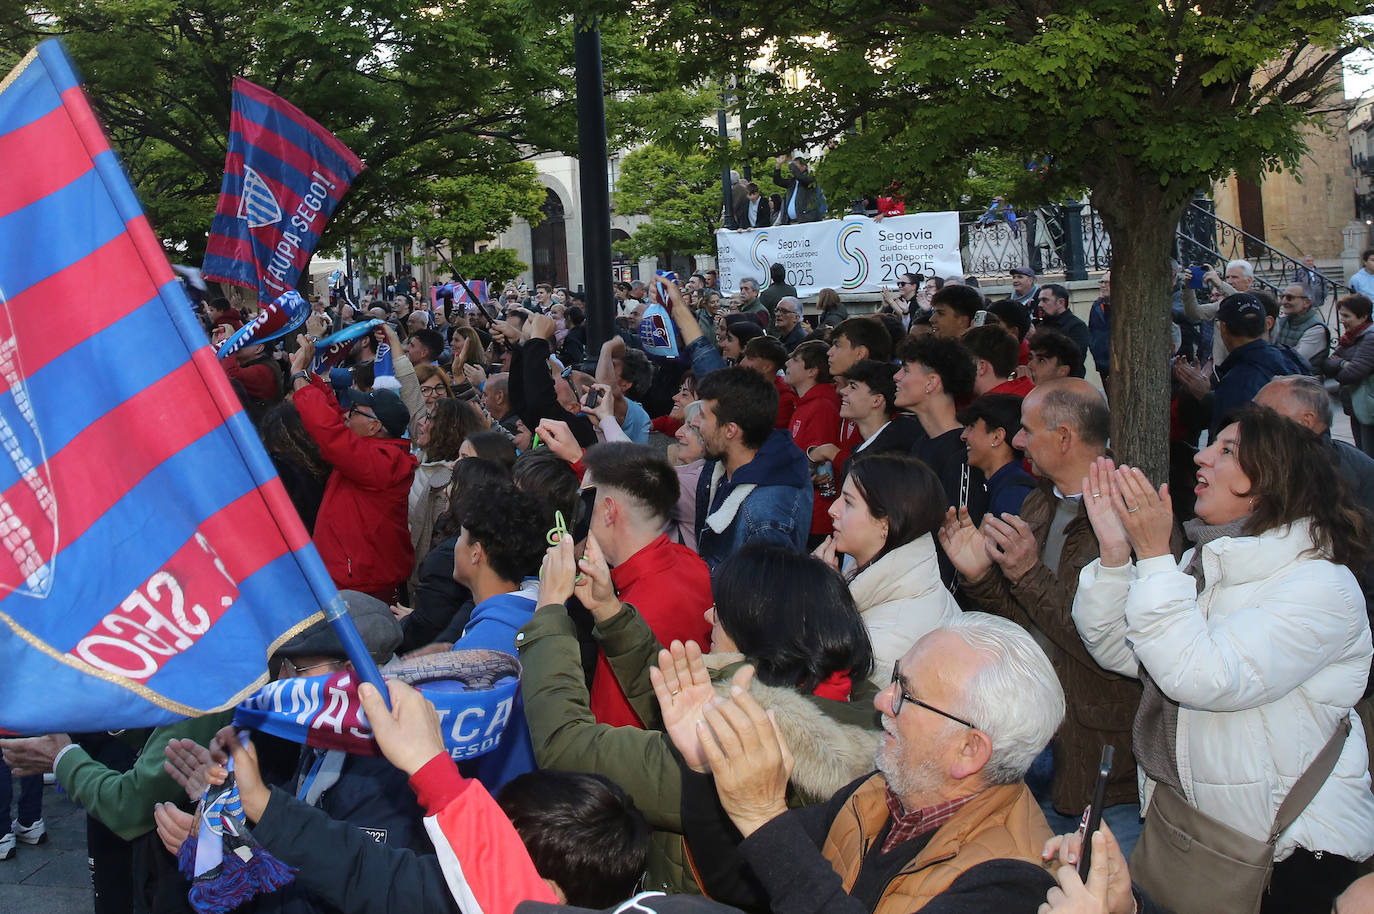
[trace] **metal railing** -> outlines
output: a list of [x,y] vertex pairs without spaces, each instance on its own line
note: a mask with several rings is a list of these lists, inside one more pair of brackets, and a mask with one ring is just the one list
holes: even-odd
[[964,211],[960,213],[960,239],[963,264],[968,275],[1004,279],[1014,266],[1031,266],[1038,274],[1061,273],[1070,279],[1085,279],[1087,271],[1110,270],[1112,258],[1111,240],[1098,213],[1089,205],[1073,203],[1043,205],[1025,214],[1010,215],[1006,212]]
[[1257,282],[1277,294],[1284,284],[1300,282],[1319,291],[1313,304],[1320,308],[1327,308],[1341,295],[1350,291],[1348,286],[1313,268],[1311,281],[1301,278],[1309,269],[1298,260],[1215,215],[1211,208],[1211,201],[1194,201],[1189,204],[1177,232],[1179,261],[1183,264],[1208,264],[1222,272],[1226,263],[1232,260],[1245,260],[1251,264]]

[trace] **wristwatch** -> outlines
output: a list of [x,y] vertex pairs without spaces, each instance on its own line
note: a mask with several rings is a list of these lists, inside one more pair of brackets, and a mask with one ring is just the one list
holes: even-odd
[[302,380],[309,382],[311,378],[309,372],[303,370],[297,372],[292,375],[291,379],[293,383],[298,380]]

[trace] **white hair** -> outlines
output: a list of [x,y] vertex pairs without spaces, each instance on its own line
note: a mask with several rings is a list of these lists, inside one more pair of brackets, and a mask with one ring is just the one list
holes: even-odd
[[696,417],[704,408],[704,401],[700,400],[694,400],[686,405],[683,409],[683,419],[684,425],[691,426]]
[[964,612],[941,626],[962,638],[968,646],[991,657],[966,682],[962,713],[991,738],[992,753],[982,772],[986,782],[991,785],[1018,783],[1057,730],[1065,715],[1065,699],[1060,681],[1047,655],[1024,628],[1006,619],[981,612]]
[[1253,267],[1248,261],[1241,259],[1236,259],[1228,262],[1226,266],[1226,272],[1229,272],[1233,267],[1237,267],[1241,269],[1244,275],[1248,278],[1254,278],[1254,272]]

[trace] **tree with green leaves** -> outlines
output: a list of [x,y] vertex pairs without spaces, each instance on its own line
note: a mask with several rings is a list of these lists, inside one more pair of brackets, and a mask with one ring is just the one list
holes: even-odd
[[[542,150],[576,151],[576,112],[571,85],[572,19],[535,13],[519,0],[477,3],[322,0],[295,0],[288,4],[259,0],[0,0],[0,66],[8,66],[40,39],[60,34],[84,78],[88,92],[158,231],[175,257],[194,261],[202,255],[224,170],[233,76],[241,75],[288,99],[333,132],[368,165],[327,227],[321,249],[340,248],[343,237],[392,239],[420,233],[460,251],[509,227],[514,216],[538,219],[534,173],[525,160]],[[615,53],[630,71],[619,82],[629,89],[638,87],[636,44]],[[481,257],[484,267],[504,276],[523,268],[511,255]]]
[[[895,179],[912,200],[937,200],[966,173],[973,157],[990,151],[1046,166],[1009,174],[1013,199],[1036,205],[1087,189],[1113,240],[1112,444],[1119,456],[1162,480],[1168,459],[1170,252],[1180,215],[1195,192],[1234,171],[1248,177],[1298,165],[1304,152],[1302,129],[1326,115],[1341,63],[1355,48],[1370,46],[1372,25],[1354,17],[1374,11],[1365,0],[1205,0],[1201,2],[1092,0],[969,3],[944,0],[897,6],[881,0],[795,0],[782,6],[768,0],[739,0],[729,6],[651,2],[644,20],[656,34],[679,36],[675,81],[743,73],[740,90],[751,137],[766,137],[773,149],[834,144],[835,169],[851,187],[887,188]],[[760,47],[774,48],[767,68],[749,68]],[[789,88],[784,74],[804,75]]]
[[[622,162],[614,196],[616,212],[623,215],[641,214],[649,217],[629,238],[616,244],[620,253],[634,257],[658,257],[669,263],[674,253],[687,256],[714,253],[715,233],[722,225],[722,165],[718,149],[683,152],[666,144],[654,143],[631,152]],[[751,163],[753,179],[765,195],[780,190],[771,180],[771,167],[761,160]],[[739,155],[738,142],[730,145],[731,156]]]

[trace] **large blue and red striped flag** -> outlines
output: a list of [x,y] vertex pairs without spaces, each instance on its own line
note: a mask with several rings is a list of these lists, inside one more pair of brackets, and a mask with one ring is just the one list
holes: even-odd
[[59,43],[48,40],[0,83],[0,369],[0,671],[0,732],[23,734],[149,726],[232,706],[265,683],[267,654],[336,599],[336,591],[197,322]]
[[259,301],[270,302],[289,289],[294,289],[301,272],[318,244],[325,225],[363,165],[338,139],[286,100],[242,78],[235,78],[225,174],[203,265],[204,277],[258,290]]

